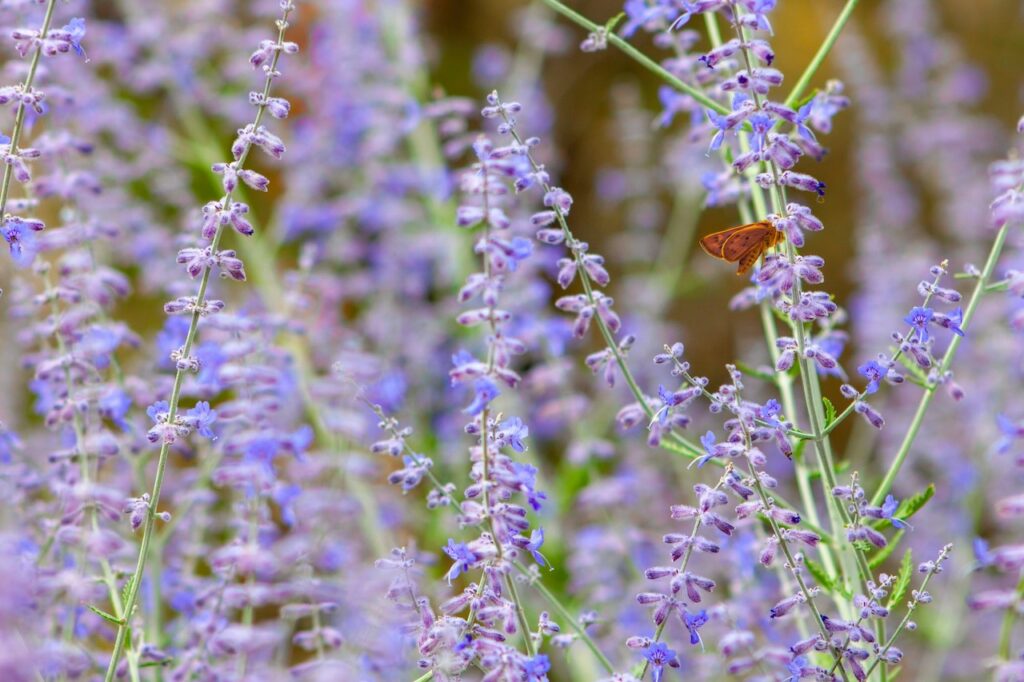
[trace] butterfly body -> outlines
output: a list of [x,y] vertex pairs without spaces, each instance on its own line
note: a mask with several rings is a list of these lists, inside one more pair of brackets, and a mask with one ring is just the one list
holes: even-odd
[[743,275],[754,265],[764,252],[784,240],[784,234],[775,228],[770,221],[766,220],[734,227],[705,236],[700,241],[700,245],[704,251],[713,257],[738,265],[737,275]]

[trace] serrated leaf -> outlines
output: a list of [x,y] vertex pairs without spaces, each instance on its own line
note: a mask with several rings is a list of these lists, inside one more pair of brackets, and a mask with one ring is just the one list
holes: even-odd
[[832,402],[827,397],[823,397],[822,400],[825,411],[825,425],[826,427],[830,425],[835,421],[837,414],[836,409]]
[[904,533],[904,530],[899,530],[892,538],[887,545],[870,558],[868,562],[870,568],[875,568],[883,562],[893,553]]
[[908,548],[904,555],[896,582],[893,587],[891,593],[887,606],[890,609],[901,601],[909,586],[913,570],[912,550]]
[[900,504],[894,516],[900,519],[907,519],[911,517],[921,509],[931,500],[935,493],[935,484],[929,484],[923,491],[909,498],[903,500]]
[[[910,518],[924,507],[933,497],[935,493],[935,484],[929,484],[924,490],[912,496],[901,501],[893,516],[900,520],[906,520]],[[891,524],[889,520],[883,520],[875,521],[872,525],[875,529],[879,529]]]
[[834,581],[829,577],[822,566],[810,559],[806,558],[804,563],[808,571],[823,590],[829,593],[833,593],[835,589]]
[[115,625],[119,626],[123,625],[123,621],[112,615],[96,607],[91,605],[87,605],[90,610],[105,620]]
[[122,604],[125,605],[127,604],[129,594],[130,594],[134,578],[132,575],[126,582],[122,589],[121,596]]

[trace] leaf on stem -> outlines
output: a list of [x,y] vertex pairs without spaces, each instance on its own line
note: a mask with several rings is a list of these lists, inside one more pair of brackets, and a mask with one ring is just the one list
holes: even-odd
[[912,550],[908,548],[903,558],[897,580],[892,589],[891,595],[887,605],[890,609],[902,599],[906,592],[909,586],[913,570]]

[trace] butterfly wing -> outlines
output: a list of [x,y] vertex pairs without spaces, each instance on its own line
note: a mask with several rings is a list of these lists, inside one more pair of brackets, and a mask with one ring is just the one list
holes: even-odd
[[746,226],[738,226],[710,234],[700,239],[699,243],[702,249],[709,255],[716,258],[724,259],[723,251],[723,247],[727,240]]
[[739,257],[738,262],[737,276],[742,276],[753,266],[768,247],[768,238],[764,238],[761,242],[756,243]]
[[710,255],[728,262],[738,264],[738,274],[742,275],[752,267],[764,252],[784,239],[784,234],[776,229],[768,220],[734,227],[705,236],[699,242],[703,250]]
[[729,262],[739,262],[752,249],[763,249],[763,245],[771,232],[775,232],[774,228],[766,222],[760,222],[738,227],[735,232],[728,237],[722,247],[722,258]]

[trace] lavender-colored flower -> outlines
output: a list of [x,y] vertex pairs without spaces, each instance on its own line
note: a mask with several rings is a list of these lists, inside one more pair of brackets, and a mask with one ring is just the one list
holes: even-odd
[[675,651],[669,648],[662,642],[654,642],[647,647],[643,653],[644,656],[650,664],[652,673],[652,679],[656,682],[660,682],[663,677],[665,667],[680,668],[680,663]]

